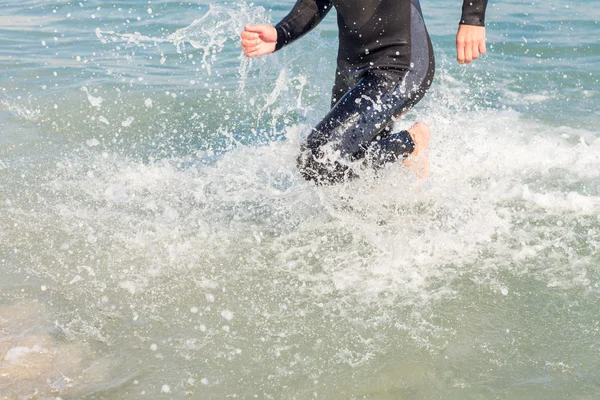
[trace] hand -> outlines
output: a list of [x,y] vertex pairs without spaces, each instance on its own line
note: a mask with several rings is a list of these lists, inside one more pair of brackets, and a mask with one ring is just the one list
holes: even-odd
[[245,55],[249,58],[272,53],[275,49],[277,38],[277,31],[272,25],[260,24],[258,25],[249,25],[244,27],[244,30],[241,34],[241,45]]
[[470,25],[459,25],[458,33],[456,37],[457,59],[460,64],[468,64],[473,60],[478,59],[480,54],[486,54],[485,37],[485,27]]

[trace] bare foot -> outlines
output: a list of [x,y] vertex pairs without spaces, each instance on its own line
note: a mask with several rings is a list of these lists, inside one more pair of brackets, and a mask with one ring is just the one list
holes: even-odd
[[414,172],[418,179],[424,179],[428,177],[430,170],[428,153],[430,142],[430,129],[424,122],[416,122],[408,131],[415,145],[414,151],[405,159],[403,161],[405,167]]

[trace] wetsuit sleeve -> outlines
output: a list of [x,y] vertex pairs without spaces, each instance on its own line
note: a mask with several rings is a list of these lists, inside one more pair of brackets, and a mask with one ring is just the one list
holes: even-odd
[[488,1],[486,0],[464,0],[462,10],[462,14],[460,24],[468,25],[481,26],[485,26],[485,13]]
[[298,0],[291,12],[280,22],[275,26],[277,33],[276,51],[307,33],[319,24],[332,7],[331,0]]

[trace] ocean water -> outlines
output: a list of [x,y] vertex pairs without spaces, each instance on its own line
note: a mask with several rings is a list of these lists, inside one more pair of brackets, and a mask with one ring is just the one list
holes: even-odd
[[243,58],[236,38],[245,23],[276,22],[292,7],[292,1],[258,2],[76,1],[0,0],[0,361],[0,399],[164,398],[215,399],[599,399],[600,387],[600,1],[491,2],[488,11],[488,54],[466,68],[454,62],[454,38],[461,2],[423,1],[422,6],[437,56],[437,74],[429,95],[398,124],[401,129],[420,119],[432,126],[432,175],[420,182],[396,164],[376,175],[365,170],[360,180],[333,187],[316,187],[300,178],[294,162],[302,139],[327,111],[336,55],[335,15],[329,15],[316,30],[278,54],[250,61]]

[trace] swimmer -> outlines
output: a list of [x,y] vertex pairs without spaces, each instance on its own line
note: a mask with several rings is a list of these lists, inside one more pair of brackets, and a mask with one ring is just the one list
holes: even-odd
[[[421,179],[427,177],[429,172],[428,148],[429,144],[429,127],[423,122],[418,122],[409,129],[399,132],[391,132],[393,122],[420,101],[432,83],[435,64],[432,45],[423,20],[419,0],[298,0],[290,13],[274,26],[263,24],[246,26],[241,34],[241,44],[246,57],[256,57],[274,52],[291,43],[313,29],[332,8],[336,7],[339,32],[339,45],[335,81],[332,93],[331,110],[311,132],[302,146],[298,162],[299,170],[304,177],[319,184],[337,183],[356,176],[351,164],[360,160],[378,168],[389,162],[400,160]],[[468,64],[486,52],[484,19],[488,0],[464,0],[456,41],[457,59],[460,64]]]

